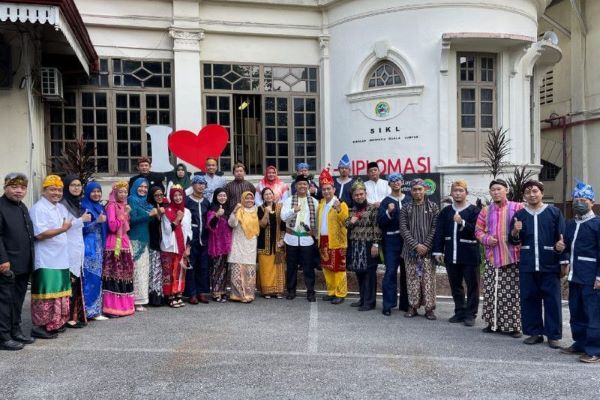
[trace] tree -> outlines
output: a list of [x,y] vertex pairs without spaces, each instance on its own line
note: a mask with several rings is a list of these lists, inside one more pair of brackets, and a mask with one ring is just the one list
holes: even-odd
[[509,200],[517,202],[523,202],[523,191],[522,191],[524,183],[528,181],[532,177],[535,175],[535,172],[531,170],[527,170],[527,165],[523,165],[519,167],[515,167],[514,171],[512,176],[508,178],[509,191],[508,198]]

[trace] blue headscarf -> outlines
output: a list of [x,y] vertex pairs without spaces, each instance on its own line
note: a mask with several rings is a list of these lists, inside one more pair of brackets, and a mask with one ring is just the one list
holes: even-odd
[[142,196],[138,195],[137,191],[140,185],[144,183],[149,186],[148,182],[145,178],[141,177],[136,179],[131,187],[130,194],[128,198],[128,203],[132,208],[137,207],[142,209],[147,212],[151,211],[153,207],[148,201],[147,196]]
[[344,154],[341,159],[340,159],[338,164],[338,168],[342,167],[349,168],[351,167],[351,161],[348,155],[346,154]]
[[578,181],[573,191],[572,192],[572,198],[584,198],[594,202],[595,199],[595,194],[593,189],[591,185],[585,184],[584,182]]
[[403,179],[403,175],[401,173],[393,172],[388,175],[388,181],[391,183],[404,180]]
[[310,168],[309,164],[304,162],[299,162],[301,163],[297,163],[296,168],[297,171],[299,171],[303,169],[310,169]]
[[[102,190],[101,185],[97,182],[91,181],[86,184],[84,190],[84,194],[83,198],[81,202],[81,207],[82,213],[89,212],[92,217],[90,223],[85,223],[87,225],[96,221],[98,217],[102,214],[106,214],[105,210],[103,206],[100,201],[96,202],[91,199],[91,193],[96,189]],[[105,242],[107,234],[107,226],[106,222],[101,224],[102,231],[102,235],[103,243]],[[86,247],[87,250],[87,244]]]
[[206,186],[207,184],[206,178],[202,175],[194,175],[191,181],[191,183],[192,185],[197,184],[202,184]]

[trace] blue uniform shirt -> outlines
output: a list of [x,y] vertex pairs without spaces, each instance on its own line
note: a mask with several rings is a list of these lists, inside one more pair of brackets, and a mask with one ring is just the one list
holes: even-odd
[[600,217],[596,216],[591,212],[581,219],[574,219],[567,222],[566,229],[566,233],[564,239],[566,247],[565,252],[568,252],[569,261],[571,267],[568,279],[572,282],[587,285],[593,285],[595,280],[600,278]]
[[[461,209],[456,209],[453,204],[442,209],[439,214],[434,238],[432,255],[443,255],[445,264],[455,264],[476,265],[480,265],[480,256],[479,245],[474,235],[475,227],[480,210],[479,208],[473,205],[469,205]],[[463,220],[463,224],[457,224],[454,220],[454,216],[457,211]]]

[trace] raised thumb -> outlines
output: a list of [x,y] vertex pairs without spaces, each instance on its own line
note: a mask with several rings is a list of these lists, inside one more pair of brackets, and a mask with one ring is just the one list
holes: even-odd
[[560,234],[560,239],[558,240],[563,241],[564,241],[563,234]]

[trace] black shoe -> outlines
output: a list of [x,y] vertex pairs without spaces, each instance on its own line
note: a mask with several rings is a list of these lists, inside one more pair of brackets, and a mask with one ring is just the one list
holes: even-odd
[[26,336],[21,333],[19,334],[15,335],[11,338],[16,341],[17,341],[26,345],[35,343],[35,339],[31,337]]
[[362,302],[358,301],[359,302],[354,302],[349,305],[352,307],[362,307],[363,303],[362,305]]
[[426,311],[425,316],[426,319],[431,320],[436,320],[437,318],[433,310],[429,310],[431,311]]
[[335,304],[335,305],[343,303],[346,300],[343,298],[339,297],[335,297],[331,302],[331,304]]
[[294,292],[288,292],[287,296],[286,294],[286,299],[291,300],[295,299],[296,297],[296,293]]
[[316,302],[316,299],[314,294],[310,294],[308,295],[307,296],[307,301],[310,302]]
[[324,295],[322,298],[323,301],[332,301],[337,298],[335,297],[337,296],[334,296]]
[[0,342],[0,349],[4,350],[13,351],[20,350],[24,348],[24,344],[14,340],[11,339]]
[[78,321],[73,324],[70,324],[68,321],[65,325],[66,328],[76,329],[80,329],[85,327],[87,325],[80,321]]
[[383,315],[386,316],[391,316],[391,310],[389,309],[383,309],[382,312]]
[[[513,338],[521,338],[523,336],[521,332],[519,331],[514,331],[507,333]],[[542,336],[542,340],[543,342],[543,338]]]
[[451,323],[457,323],[464,322],[464,318],[461,316],[454,314],[448,321]]
[[374,306],[368,307],[370,306],[362,306],[358,308],[358,311],[369,311],[375,309],[375,307]]
[[58,333],[49,332],[42,328],[33,328],[31,334],[32,337],[42,339],[54,339],[58,337]]
[[523,343],[526,344],[531,345],[543,343],[544,339],[542,335],[532,335],[524,340]]
[[463,322],[465,326],[471,327],[475,325],[475,321],[474,318],[470,318],[469,317],[465,318],[464,322]]

